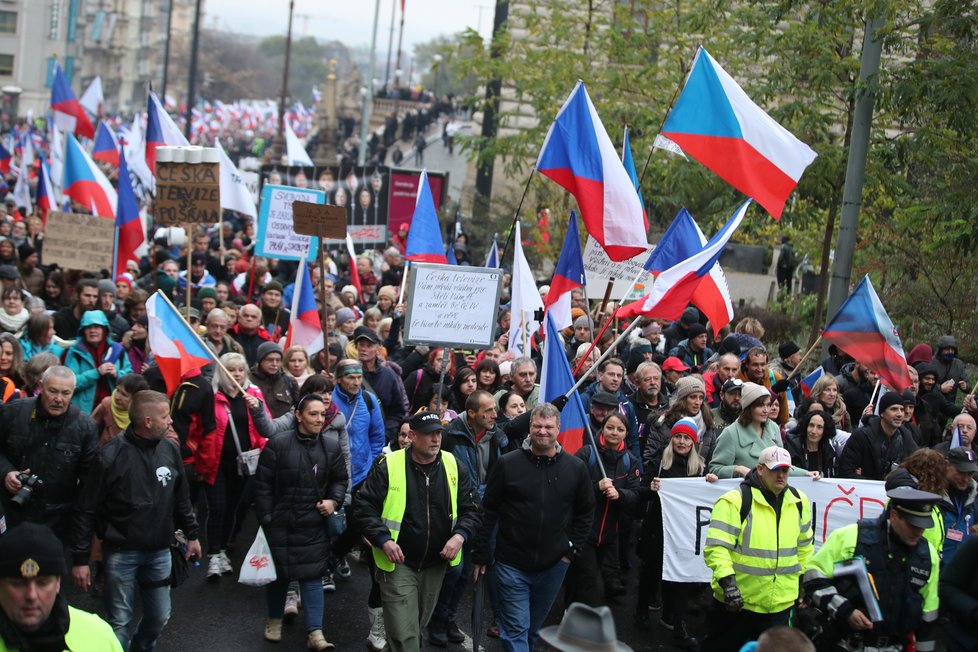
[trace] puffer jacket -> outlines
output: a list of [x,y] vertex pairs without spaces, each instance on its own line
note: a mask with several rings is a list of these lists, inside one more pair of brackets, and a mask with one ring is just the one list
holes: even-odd
[[369,395],[369,403],[363,388],[351,398],[338,385],[333,391],[333,400],[346,419],[350,453],[351,473],[350,478],[354,488],[365,479],[373,461],[381,452],[385,443],[384,419],[378,398],[374,395]]
[[[118,379],[132,372],[128,356],[124,348],[109,338],[109,323],[102,310],[90,310],[83,314],[78,332],[78,338],[74,345],[63,353],[63,364],[73,371],[76,377],[76,387],[71,401],[86,414],[93,412],[97,386],[103,377],[98,373],[98,367],[107,361],[116,365],[116,376],[105,375],[108,394],[114,390]],[[84,342],[83,329],[93,325],[102,326],[107,334],[99,361],[94,360],[90,350]]]
[[262,451],[256,476],[255,507],[259,522],[266,535],[279,578],[306,579],[322,577],[326,573],[329,548],[324,517],[317,511],[317,501],[329,499],[342,506],[348,480],[345,464],[338,443],[323,436],[305,437],[294,430],[271,438]]
[[[210,485],[215,483],[225,445],[235,447],[234,441],[230,439],[233,435],[229,426],[230,418],[229,410],[230,406],[228,397],[222,391],[216,391],[214,397],[215,409],[214,414],[215,430],[213,435],[205,439],[196,469],[202,481]],[[262,411],[267,414],[267,406],[262,402],[258,407],[248,410],[249,437],[250,447],[242,450],[263,449],[268,439],[261,433],[259,426],[260,420],[252,413]],[[262,401],[263,395],[260,389],[252,385],[245,389],[246,393]]]

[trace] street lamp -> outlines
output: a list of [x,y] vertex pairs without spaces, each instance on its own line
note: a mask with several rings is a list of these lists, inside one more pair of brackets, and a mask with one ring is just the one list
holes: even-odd
[[434,63],[432,67],[435,73],[434,88],[434,94],[436,105],[438,102],[440,97],[438,91],[439,84],[441,73],[441,66],[443,59],[442,55],[436,53],[433,57]]

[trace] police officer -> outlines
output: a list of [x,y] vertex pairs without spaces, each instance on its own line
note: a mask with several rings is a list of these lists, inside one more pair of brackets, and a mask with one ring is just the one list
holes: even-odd
[[[915,636],[918,652],[932,652],[935,648],[935,625],[938,615],[938,552],[923,536],[924,529],[934,526],[932,511],[940,496],[907,485],[901,479],[899,487],[892,477],[888,477],[886,485],[889,502],[882,516],[862,520],[834,531],[806,567],[803,583],[804,593],[814,606],[831,623],[818,649],[875,650],[882,652],[901,652]],[[875,623],[867,615],[869,610],[856,582],[850,577],[836,577],[836,564],[862,556],[875,587],[883,620]]]
[[0,650],[89,650],[97,652],[121,652],[122,648],[110,625],[97,616],[69,606],[60,592],[61,578],[67,571],[62,544],[48,526],[26,522],[12,528],[0,537]]
[[755,640],[767,628],[788,624],[789,614],[798,596],[798,581],[803,568],[813,554],[812,519],[810,501],[803,493],[788,485],[788,475],[792,465],[788,451],[775,445],[761,451],[758,465],[748,473],[740,487],[723,494],[714,505],[704,551],[705,561],[713,572],[714,608],[708,618],[708,634],[701,649],[713,651],[737,651],[745,642]]

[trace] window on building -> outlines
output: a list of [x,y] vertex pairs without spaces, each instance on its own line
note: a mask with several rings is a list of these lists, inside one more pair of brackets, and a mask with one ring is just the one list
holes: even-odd
[[0,54],[0,77],[8,77],[13,76],[14,70],[14,55],[10,54]]
[[17,26],[17,12],[11,11],[0,11],[0,34],[15,34]]

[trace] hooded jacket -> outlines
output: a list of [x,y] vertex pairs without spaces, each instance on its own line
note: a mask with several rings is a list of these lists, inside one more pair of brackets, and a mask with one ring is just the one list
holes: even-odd
[[380,454],[385,443],[384,421],[378,398],[372,394],[367,401],[365,390],[361,389],[353,396],[348,395],[338,384],[333,393],[333,400],[345,417],[350,451],[350,463],[352,471],[350,478],[351,483],[354,488],[366,478],[373,460]]
[[[132,372],[129,360],[125,350],[121,345],[111,340],[109,336],[109,323],[104,313],[100,310],[90,310],[83,314],[77,334],[78,339],[63,355],[63,364],[73,371],[76,377],[76,387],[71,402],[86,414],[93,412],[98,383],[104,378],[107,385],[107,393],[111,394],[119,378]],[[84,339],[84,330],[93,324],[105,328],[105,339],[100,346],[101,354],[98,360],[95,359]],[[99,365],[108,362],[113,363],[116,367],[116,375],[101,375],[98,370]]]
[[[937,374],[937,386],[948,380],[954,381],[954,388],[946,395],[951,402],[955,402],[959,381],[966,378],[964,362],[957,357],[958,347],[955,336],[945,335],[938,338],[934,355],[930,362]],[[949,360],[942,360],[940,351],[945,348],[954,348],[954,356]]]
[[443,432],[442,448],[454,455],[459,464],[465,468],[479,496],[484,496],[488,476],[491,469],[501,456],[518,448],[520,443],[512,441],[497,425],[485,433],[477,443],[475,433],[470,432],[466,414],[463,412],[448,424]]

